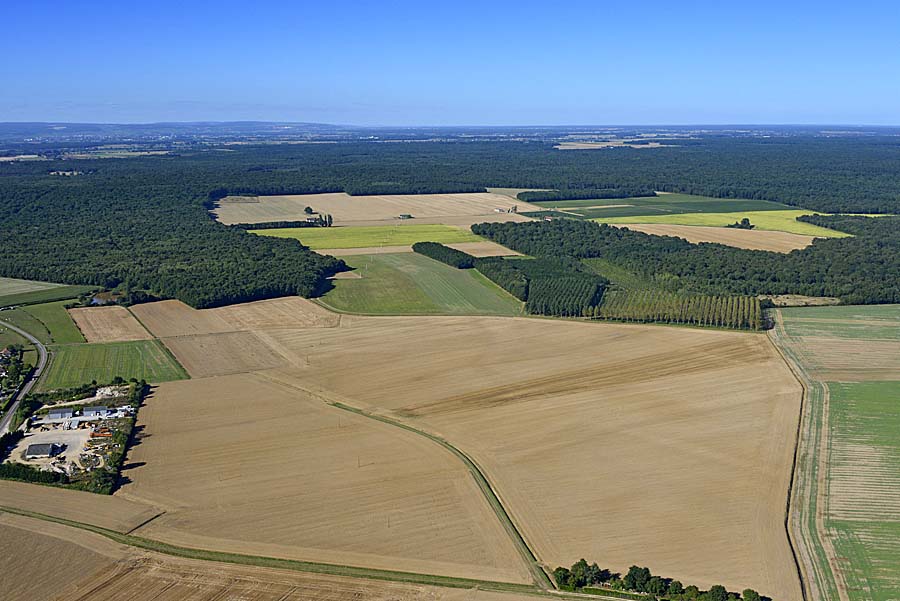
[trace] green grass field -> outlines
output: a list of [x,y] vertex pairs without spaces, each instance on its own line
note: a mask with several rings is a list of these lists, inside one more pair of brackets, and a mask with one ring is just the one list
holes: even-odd
[[421,314],[482,315],[518,315],[522,313],[522,303],[495,285],[475,270],[460,270],[415,253],[352,256],[343,258],[361,275],[361,279],[342,279],[334,281],[335,287],[319,300],[337,311],[370,314]]
[[779,231],[812,236],[835,238],[848,237],[848,234],[798,221],[797,217],[814,213],[807,210],[784,210],[780,211],[769,210],[721,213],[687,213],[667,215],[653,215],[633,217],[622,217],[598,218],[593,221],[612,224],[636,224],[640,223],[651,224],[655,223],[700,226],[723,227],[747,217],[757,230]]
[[70,286],[52,283],[8,278],[0,278],[0,307],[8,306],[46,302],[77,297],[80,294],[95,289],[95,287],[87,286]]
[[429,241],[447,244],[453,243],[482,241],[484,239],[458,227],[442,225],[421,225],[346,227],[316,228],[293,228],[258,230],[250,230],[253,234],[295,239],[314,250],[323,250],[341,248],[356,248],[410,245],[417,242]]
[[[49,342],[57,344],[64,344],[85,342],[84,338],[65,308],[66,300],[47,303],[31,305],[22,308],[21,311],[29,315],[43,326],[45,332],[49,333]],[[26,331],[31,331],[23,326]],[[34,334],[40,340],[42,338]]]
[[10,323],[26,331],[31,334],[41,342],[45,344],[50,344],[52,340],[50,333],[46,326],[22,307],[13,309],[0,312],[0,320]]
[[50,364],[38,386],[39,390],[44,391],[75,386],[96,380],[101,383],[110,381],[115,377],[144,379],[152,383],[183,379],[188,377],[184,370],[158,340],[93,344],[78,344],[54,346],[50,348],[52,355]]
[[833,539],[837,556],[842,558],[851,599],[887,601],[900,598],[900,381],[829,383],[831,444],[829,486],[856,486],[855,494],[846,495],[839,504],[832,501],[829,507],[827,526],[834,535]]
[[[828,393],[828,418],[825,424],[827,436],[824,507],[816,506],[805,510],[808,517],[818,513],[823,514],[825,535],[831,539],[842,578],[846,583],[850,601],[887,601],[900,598],[900,442],[900,371],[891,377],[892,347],[900,337],[900,305],[870,306],[835,306],[781,309],[786,337],[782,340],[789,354],[797,359],[804,371],[817,374],[818,383],[811,387],[811,393],[824,386]],[[828,346],[828,338],[846,346],[849,365],[882,367],[882,380],[871,379],[879,375],[864,374],[865,381],[848,381],[853,377],[843,372],[839,356],[832,354],[828,364],[815,358],[815,350]],[[818,441],[801,440],[800,457],[812,456],[818,458]],[[810,411],[822,413],[825,398],[819,393],[809,395]],[[826,566],[824,549],[813,539],[812,546],[820,566]],[[836,369],[842,381],[830,381],[829,369]],[[877,341],[869,350],[867,341]]]

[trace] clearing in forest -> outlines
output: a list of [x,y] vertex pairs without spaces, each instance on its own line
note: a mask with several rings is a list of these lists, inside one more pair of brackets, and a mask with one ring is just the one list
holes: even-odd
[[70,315],[88,342],[115,342],[152,339],[152,335],[144,328],[126,308],[119,306],[110,306],[106,307],[96,307],[74,308],[69,310]]
[[753,210],[751,211],[725,212],[683,213],[664,215],[653,214],[649,215],[612,217],[594,216],[595,221],[612,225],[625,224],[664,224],[694,226],[724,227],[747,218],[755,227],[754,231],[778,231],[808,236],[830,238],[848,237],[849,234],[803,222],[797,220],[798,216],[814,214],[811,210]]
[[369,314],[421,314],[520,315],[523,309],[520,302],[474,269],[460,270],[416,253],[351,256],[344,259],[360,277],[356,279],[342,279],[334,282],[335,288],[320,298],[320,302],[341,312]]
[[358,248],[386,246],[411,245],[417,242],[430,241],[443,243],[482,242],[483,238],[456,226],[433,225],[426,225],[343,227],[315,228],[295,228],[250,230],[255,234],[275,237],[297,239],[303,244],[315,250]]
[[[479,193],[379,195],[353,196],[343,193],[251,197],[257,202],[247,202],[246,198],[233,203],[230,197],[223,199],[213,213],[218,220],[226,224],[306,220],[306,206],[318,213],[332,215],[335,225],[356,225],[362,222],[381,221],[388,222],[397,221],[401,215],[411,215],[412,220],[425,219],[432,223],[440,223],[442,218],[458,218],[478,216],[508,216],[510,220],[515,220],[516,214],[504,212],[515,206],[520,211],[538,210],[536,206],[514,199],[505,194]],[[504,213],[497,213],[497,208]]]
[[900,305],[815,307],[782,309],[774,336],[810,382],[801,447],[795,498],[800,500],[794,525],[801,536],[814,585],[825,591],[836,590],[835,598],[864,601],[898,598],[900,589],[900,491],[900,327]]

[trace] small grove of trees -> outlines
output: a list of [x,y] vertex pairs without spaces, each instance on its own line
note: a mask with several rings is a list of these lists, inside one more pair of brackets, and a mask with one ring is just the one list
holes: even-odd
[[620,289],[606,293],[602,304],[594,309],[593,314],[594,318],[632,322],[658,322],[757,330],[764,327],[763,313],[760,302],[756,297],[727,295],[723,296],[666,292],[658,289],[626,290]]
[[739,221],[725,226],[726,228],[739,229],[751,230],[756,227],[750,222],[749,218],[744,217]]
[[436,242],[418,242],[412,245],[413,251],[444,263],[459,269],[469,269],[475,267],[476,261],[475,257],[469,254]]
[[585,559],[581,559],[569,568],[559,567],[554,570],[553,575],[558,587],[563,590],[601,593],[608,594],[612,591],[627,591],[633,594],[628,598],[651,599],[664,599],[672,601],[756,601],[769,600],[752,589],[745,589],[741,594],[730,592],[722,585],[714,585],[706,592],[693,585],[685,587],[679,580],[653,575],[649,568],[632,565],[624,576],[599,567],[596,563],[588,564]]

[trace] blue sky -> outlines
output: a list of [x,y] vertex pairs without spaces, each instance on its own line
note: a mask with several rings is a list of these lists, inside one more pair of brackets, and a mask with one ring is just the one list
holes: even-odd
[[835,123],[900,125],[900,2],[829,2],[710,2],[670,1],[469,2],[311,1],[132,2],[7,0],[0,15],[0,121],[63,121],[130,122],[209,120],[284,120],[369,125],[665,124]]

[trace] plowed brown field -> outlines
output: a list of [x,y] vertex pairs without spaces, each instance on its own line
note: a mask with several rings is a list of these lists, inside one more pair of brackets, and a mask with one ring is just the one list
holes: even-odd
[[87,342],[109,342],[153,339],[153,337],[135,318],[126,308],[118,306],[109,306],[107,307],[90,307],[69,309],[70,315],[84,336]]

